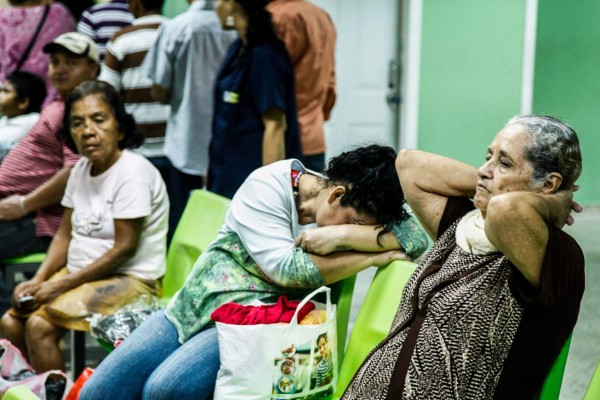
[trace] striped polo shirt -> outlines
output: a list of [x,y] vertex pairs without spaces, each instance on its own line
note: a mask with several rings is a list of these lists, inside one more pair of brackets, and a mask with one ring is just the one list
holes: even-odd
[[116,32],[125,27],[130,25],[134,19],[133,15],[130,12],[127,0],[115,0],[108,3],[95,5],[84,11],[77,26],[79,32],[88,36],[97,44],[101,60],[103,60],[105,55],[106,44],[109,40]]
[[140,66],[148,50],[155,42],[159,25],[169,19],[161,15],[150,15],[135,19],[131,26],[124,28],[115,34],[108,43],[105,61],[101,68],[100,80],[110,83],[120,92],[125,100],[127,111],[132,114],[135,118],[138,129],[144,134],[146,140],[143,146],[135,151],[147,157],[164,156],[163,148],[166,123],[170,113],[170,105],[158,103],[151,96],[152,81],[140,72]]
[[[57,134],[63,125],[64,102],[58,98],[42,109],[39,120],[18,144],[15,148],[10,151],[0,166],[0,198],[16,194],[24,195],[30,193],[49,179],[64,167],[72,167],[80,157],[74,154],[58,139]],[[36,212],[36,236],[54,236],[58,229],[62,220],[63,208],[58,204]]]

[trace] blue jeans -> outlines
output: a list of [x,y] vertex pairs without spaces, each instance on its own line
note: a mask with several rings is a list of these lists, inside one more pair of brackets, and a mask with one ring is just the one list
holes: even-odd
[[217,373],[220,363],[216,328],[212,327],[200,332],[182,345],[178,341],[178,335],[174,326],[165,316],[162,310],[153,315],[141,325],[119,346],[104,359],[83,387],[79,399],[84,400],[102,399],[119,400],[145,399],[152,400],[193,399],[210,399],[213,395]]

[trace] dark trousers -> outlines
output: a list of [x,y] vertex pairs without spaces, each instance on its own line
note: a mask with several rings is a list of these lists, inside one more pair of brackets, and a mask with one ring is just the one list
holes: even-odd
[[37,237],[35,233],[35,228],[34,213],[20,220],[16,221],[0,222],[0,260],[3,259],[23,256],[34,253],[45,252],[50,244],[51,237]]
[[303,158],[304,159],[303,164],[306,168],[312,170],[316,172],[323,172],[325,165],[325,156],[324,152],[319,154],[309,155],[304,155]]
[[191,175],[180,171],[174,167],[167,157],[150,157],[149,160],[159,171],[166,185],[170,203],[169,218],[169,230],[167,238],[167,244],[170,245],[174,233],[188,200],[190,192],[195,189],[203,189],[204,180],[202,176]]

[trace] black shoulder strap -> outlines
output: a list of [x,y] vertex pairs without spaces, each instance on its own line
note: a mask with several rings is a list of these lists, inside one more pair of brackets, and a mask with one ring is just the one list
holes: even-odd
[[50,7],[49,3],[44,8],[44,13],[36,30],[28,46],[22,55],[14,71],[19,71],[24,63],[27,59],[32,48],[42,28],[49,13]]

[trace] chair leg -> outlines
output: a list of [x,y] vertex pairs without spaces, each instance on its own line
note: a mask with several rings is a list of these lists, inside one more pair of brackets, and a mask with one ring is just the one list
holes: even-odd
[[72,378],[74,382],[81,373],[85,367],[86,358],[85,337],[85,331],[71,331],[71,365],[73,374]]

